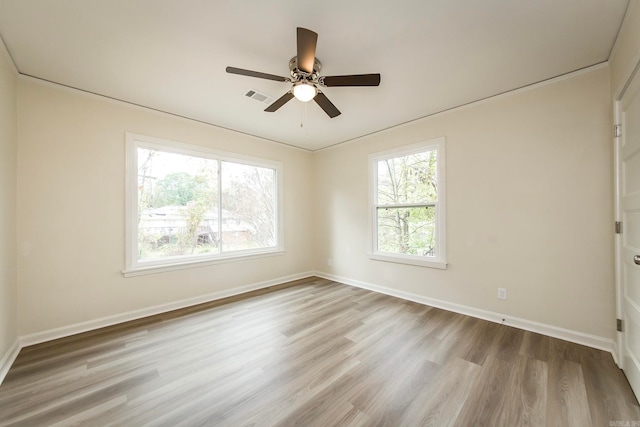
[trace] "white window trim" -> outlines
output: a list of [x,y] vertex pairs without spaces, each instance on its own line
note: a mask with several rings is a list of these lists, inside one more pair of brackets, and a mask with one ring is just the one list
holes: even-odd
[[[278,162],[174,141],[126,132],[126,174],[125,178],[126,212],[126,233],[125,268],[122,273],[126,277],[157,273],[182,269],[257,258],[284,254],[283,181],[283,170],[282,163]],[[137,224],[138,212],[138,167],[137,150],[140,147],[181,154],[268,168],[276,170],[276,186],[277,196],[275,209],[276,227],[276,245],[268,248],[237,251],[215,254],[203,254],[184,257],[175,257],[141,262],[137,260],[138,248]]]
[[[371,230],[368,257],[373,260],[383,261],[420,266],[441,269],[447,269],[446,248],[446,218],[445,209],[446,205],[445,170],[445,137],[440,137],[433,139],[376,153],[369,154],[369,229]],[[423,152],[436,148],[437,153],[438,199],[436,206],[436,229],[435,233],[436,243],[436,257],[430,257],[382,252],[377,250],[377,223],[376,218],[377,196],[377,161]]]

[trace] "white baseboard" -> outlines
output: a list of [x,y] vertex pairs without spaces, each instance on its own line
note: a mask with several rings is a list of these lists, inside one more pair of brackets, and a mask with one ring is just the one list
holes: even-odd
[[623,338],[623,332],[616,331],[616,337],[612,343],[612,350],[611,352],[615,363],[620,369],[624,369],[623,346],[622,348]]
[[613,340],[598,336],[511,316],[432,298],[408,292],[401,291],[377,285],[317,271],[313,274],[319,277],[357,287],[442,309],[510,326],[591,347],[609,352],[615,357]]
[[20,345],[23,347],[57,339],[130,321],[179,309],[213,301],[245,293],[256,290],[262,289],[313,276],[313,272],[304,272],[296,274],[225,290],[182,300],[110,316],[35,333],[20,337]]
[[10,368],[13,364],[18,355],[21,348],[20,341],[17,337],[12,344],[7,350],[0,361],[0,385],[2,384]]

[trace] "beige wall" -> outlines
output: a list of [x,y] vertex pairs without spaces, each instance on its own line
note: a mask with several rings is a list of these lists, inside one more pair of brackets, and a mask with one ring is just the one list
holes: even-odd
[[627,81],[631,73],[640,59],[640,5],[638,0],[631,0],[625,18],[623,25],[616,41],[615,47],[609,60],[611,68],[611,82],[612,94],[614,98],[618,98],[624,85]]
[[[252,284],[313,270],[308,220],[312,196],[309,192],[311,163],[310,153],[241,134],[53,86],[24,78],[18,84],[19,134],[18,165],[18,239],[19,334],[26,335]],[[285,255],[129,278],[123,278],[125,242],[124,192],[125,132],[132,132],[280,161],[284,168]]]
[[[614,335],[614,300],[611,107],[609,71],[606,66],[596,70],[533,89],[513,93],[437,116],[416,121],[339,146],[314,153],[314,181],[323,184],[317,188],[315,211],[316,269],[336,276],[503,314],[611,339]],[[368,250],[368,154],[441,136],[446,137],[447,230],[448,270],[441,270],[370,260],[365,254]],[[508,288],[508,301],[497,300],[497,287]]]
[[17,134],[16,85],[16,77],[13,70],[0,50],[0,361],[17,338],[17,293],[16,270],[16,166]]

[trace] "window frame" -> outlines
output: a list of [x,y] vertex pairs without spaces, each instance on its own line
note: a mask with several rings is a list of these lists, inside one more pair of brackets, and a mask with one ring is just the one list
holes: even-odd
[[[370,250],[367,254],[370,259],[375,260],[442,269],[447,269],[446,246],[446,215],[445,140],[444,136],[375,153],[369,154],[369,208]],[[435,202],[436,216],[435,232],[436,248],[434,257],[384,252],[378,250],[378,230],[377,211],[379,207],[389,206],[398,207],[394,205],[379,205],[377,200],[378,194],[378,161],[424,152],[436,149],[436,170],[438,181],[437,201]],[[431,205],[431,202],[415,203],[421,205]]]
[[[182,269],[284,254],[283,181],[283,167],[281,162],[274,161],[170,140],[127,132],[125,137],[126,153],[125,183],[126,209],[125,227],[126,231],[125,269],[122,274],[127,277]],[[199,157],[219,161],[218,177],[220,177],[220,170],[221,162],[230,162],[238,164],[267,168],[275,170],[275,181],[274,188],[276,192],[275,199],[275,245],[267,248],[248,249],[226,252],[170,257],[145,261],[138,260],[138,217],[139,213],[138,196],[138,148],[157,150],[170,153]]]

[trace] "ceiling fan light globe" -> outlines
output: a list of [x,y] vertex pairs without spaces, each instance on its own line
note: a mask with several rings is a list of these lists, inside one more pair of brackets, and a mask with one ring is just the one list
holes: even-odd
[[304,82],[298,82],[293,87],[293,94],[295,98],[302,102],[307,102],[313,99],[317,94],[317,89],[314,85]]

